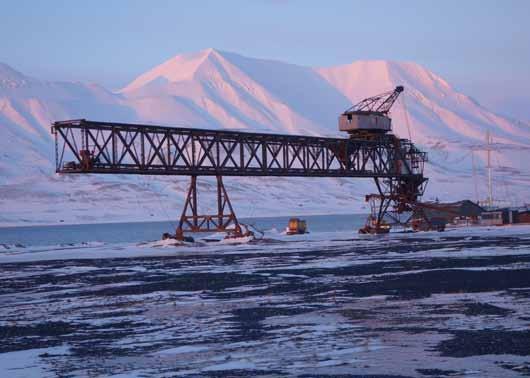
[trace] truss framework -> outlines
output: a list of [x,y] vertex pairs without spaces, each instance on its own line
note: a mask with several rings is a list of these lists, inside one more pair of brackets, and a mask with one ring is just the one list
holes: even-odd
[[[368,137],[332,138],[201,129],[87,121],[83,119],[53,123],[52,132],[55,136],[56,172],[71,174],[96,173],[101,174],[180,175],[191,176],[191,184],[177,231],[177,237],[183,237],[183,232],[224,231],[242,234],[222,181],[222,176],[345,177],[370,178],[375,180],[379,194],[367,196],[367,200],[379,202],[372,205],[372,218],[376,229],[380,229],[384,216],[393,212],[399,214],[407,211],[422,193],[426,178],[422,175],[427,155],[418,149],[408,140],[398,138],[391,134],[379,134]],[[218,215],[199,215],[198,209],[196,180],[199,175],[217,177]]]
[[371,212],[364,227],[360,231],[363,233],[381,233],[388,232],[390,225],[399,225],[404,226],[409,225],[413,212],[417,208],[418,198],[422,195],[425,188],[426,180],[416,181],[404,180],[397,178],[383,179],[375,178],[376,186],[378,190],[378,194],[370,194],[366,196],[366,200],[370,205]]
[[217,190],[217,214],[213,215],[200,215],[198,201],[197,176],[192,175],[185,203],[175,235],[176,239],[180,240],[184,240],[184,232],[228,232],[235,236],[242,236],[242,231],[230,201],[222,180],[222,176],[216,176]]
[[52,129],[56,143],[56,171],[60,173],[138,174],[155,175],[274,176],[323,177],[397,177],[422,175],[423,163],[426,155],[407,140],[397,138],[392,135],[383,135],[375,140],[351,139],[288,135],[248,133],[228,131],[162,127],[158,126],[109,123],[78,120],[54,123]]

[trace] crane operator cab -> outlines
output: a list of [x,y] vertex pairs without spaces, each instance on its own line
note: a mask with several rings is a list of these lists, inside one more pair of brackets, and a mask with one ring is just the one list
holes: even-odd
[[398,86],[392,91],[383,93],[379,95],[365,99],[349,108],[339,116],[339,130],[344,131],[349,133],[351,137],[365,137],[381,135],[391,131],[391,119],[389,116],[390,109],[400,94],[404,90],[404,86]]

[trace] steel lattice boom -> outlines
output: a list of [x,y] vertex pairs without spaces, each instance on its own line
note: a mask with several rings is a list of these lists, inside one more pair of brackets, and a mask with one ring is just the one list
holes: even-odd
[[352,112],[367,112],[378,113],[387,115],[389,112],[392,106],[399,96],[404,90],[404,86],[397,86],[393,91],[389,91],[369,98],[364,99],[358,103],[354,105],[345,111],[345,114]]
[[56,172],[61,173],[95,173],[165,175],[276,176],[319,177],[422,177],[423,165],[425,155],[407,140],[397,138],[392,135],[383,135],[375,140],[363,140],[255,133],[185,128],[175,128],[147,125],[95,122],[84,120],[54,122],[52,129],[56,143]]

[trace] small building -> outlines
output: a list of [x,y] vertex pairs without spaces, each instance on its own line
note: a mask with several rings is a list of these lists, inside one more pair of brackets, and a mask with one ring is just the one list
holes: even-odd
[[517,223],[529,223],[530,225],[530,209],[521,209],[523,210],[518,210],[514,218],[515,218],[514,222]]
[[530,223],[530,208],[502,208],[501,209],[497,209],[486,211],[481,215],[480,225],[502,225],[511,224],[526,223]]
[[501,210],[497,210],[493,211],[486,211],[481,214],[480,219],[480,225],[489,226],[500,226],[504,224],[505,224],[503,217],[503,211]]
[[418,219],[436,220],[439,224],[443,220],[447,224],[458,224],[462,225],[479,224],[479,218],[485,210],[477,204],[469,200],[463,200],[458,202],[448,203],[432,202],[420,203],[413,215],[413,218]]

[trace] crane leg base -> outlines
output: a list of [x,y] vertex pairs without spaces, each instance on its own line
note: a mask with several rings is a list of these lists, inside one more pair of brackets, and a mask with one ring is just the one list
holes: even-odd
[[198,208],[198,199],[197,176],[191,176],[191,180],[184,207],[175,234],[175,239],[183,241],[189,241],[193,239],[184,235],[187,233],[206,233],[223,232],[227,233],[227,238],[232,238],[245,236],[235,214],[221,176],[216,176],[217,196],[217,214],[211,215],[199,215]]

